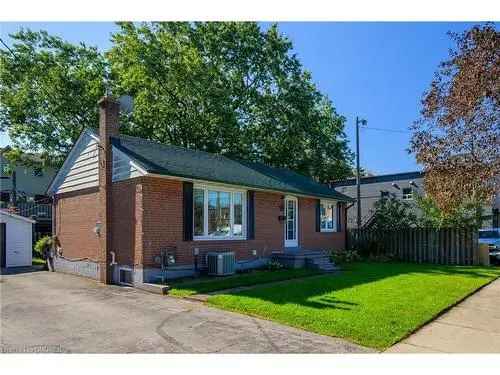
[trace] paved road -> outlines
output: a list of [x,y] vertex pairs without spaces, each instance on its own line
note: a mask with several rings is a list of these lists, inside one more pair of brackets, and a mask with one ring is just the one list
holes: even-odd
[[194,353],[223,352],[264,353],[273,352],[294,353],[323,352],[332,353],[365,352],[369,350],[343,340],[314,334],[266,321],[207,307],[200,303],[151,294],[126,287],[106,286],[87,279],[69,275],[39,271],[0,276],[1,322],[0,330],[1,344],[0,351],[9,352],[30,351],[47,352],[116,353],[143,352]]
[[442,316],[424,327],[400,343],[391,348],[386,352],[405,353],[430,353],[434,352],[455,353],[500,353],[500,278],[471,296]]

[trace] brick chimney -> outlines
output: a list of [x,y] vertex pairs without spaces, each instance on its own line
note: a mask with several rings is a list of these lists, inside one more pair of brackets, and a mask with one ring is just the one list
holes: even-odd
[[99,99],[99,136],[100,140],[99,155],[99,202],[100,238],[100,247],[98,256],[99,268],[99,277],[100,281],[107,284],[112,283],[112,269],[110,265],[111,260],[110,251],[112,251],[111,215],[112,207],[112,156],[111,137],[119,134],[119,110],[120,106],[118,102],[112,98],[107,96]]

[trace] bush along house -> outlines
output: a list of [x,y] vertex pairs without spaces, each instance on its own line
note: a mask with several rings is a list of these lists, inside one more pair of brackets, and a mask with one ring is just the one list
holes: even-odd
[[83,131],[48,190],[53,199],[53,233],[57,238],[56,270],[82,275],[107,283],[126,283],[131,284],[156,281],[165,271],[165,258],[169,260],[166,270],[168,278],[191,276],[207,267],[208,253],[231,253],[235,270],[260,267],[273,256],[293,257],[325,250],[344,248],[346,205],[352,199],[310,179],[289,170],[269,167],[263,164],[231,159],[222,156],[149,141],[119,134],[119,103],[107,96],[99,101],[100,116],[98,133],[89,129]]

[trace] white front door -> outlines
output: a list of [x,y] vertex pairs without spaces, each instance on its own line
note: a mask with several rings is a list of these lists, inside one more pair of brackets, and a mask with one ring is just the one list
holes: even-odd
[[298,247],[298,219],[297,221],[298,213],[298,207],[297,198],[293,197],[286,197],[285,200],[285,247]]

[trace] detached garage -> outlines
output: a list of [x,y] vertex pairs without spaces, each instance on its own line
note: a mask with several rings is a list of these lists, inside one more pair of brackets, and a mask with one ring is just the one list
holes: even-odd
[[7,267],[32,266],[32,237],[34,220],[5,211],[0,211],[0,262],[2,268]]

